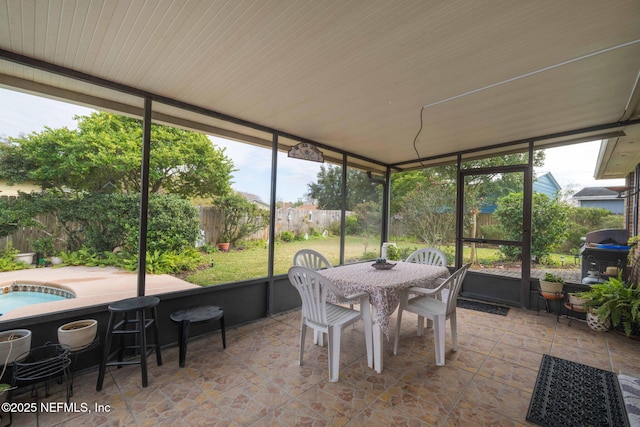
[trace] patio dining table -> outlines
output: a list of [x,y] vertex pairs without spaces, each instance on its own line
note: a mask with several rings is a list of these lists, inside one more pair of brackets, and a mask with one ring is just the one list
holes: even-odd
[[370,294],[370,303],[372,308],[374,368],[380,374],[383,368],[382,345],[383,333],[388,339],[390,335],[389,319],[398,306],[402,289],[413,287],[420,287],[431,288],[436,286],[439,278],[447,278],[450,274],[446,267],[435,266],[399,261],[391,270],[378,270],[373,267],[371,262],[344,265],[329,269],[319,270],[320,274],[332,281],[344,295],[365,291]]

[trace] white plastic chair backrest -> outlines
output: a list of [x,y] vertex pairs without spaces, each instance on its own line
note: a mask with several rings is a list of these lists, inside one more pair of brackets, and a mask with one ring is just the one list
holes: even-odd
[[446,266],[447,262],[446,255],[441,251],[437,249],[433,248],[422,248],[415,251],[407,257],[406,262],[410,262],[422,264],[441,266]]
[[302,302],[302,308],[304,316],[308,321],[324,326],[328,325],[326,313],[327,297],[327,292],[332,292],[333,294],[344,298],[340,292],[330,280],[312,270],[304,267],[295,266],[290,268],[288,274],[290,282],[299,292]]
[[444,288],[448,288],[449,292],[447,298],[446,315],[448,316],[456,309],[457,301],[458,296],[462,287],[463,282],[467,272],[471,264],[467,263],[460,268],[456,271],[447,279],[443,285]]
[[293,262],[294,266],[299,266],[307,268],[315,271],[326,268],[334,268],[325,257],[317,251],[309,249],[304,249],[297,252],[294,256]]

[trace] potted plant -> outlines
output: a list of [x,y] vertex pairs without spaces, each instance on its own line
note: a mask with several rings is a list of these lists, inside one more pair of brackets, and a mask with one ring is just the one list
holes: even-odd
[[636,287],[634,283],[628,284],[622,280],[621,273],[619,276],[610,278],[603,283],[591,285],[590,290],[580,293],[579,296],[588,299],[586,305],[591,308],[590,313],[597,315],[602,322],[610,321],[613,327],[620,329],[628,336],[640,334],[640,288]]
[[230,246],[234,246],[238,241],[268,226],[268,213],[246,199],[240,194],[235,193],[218,197],[214,199],[214,205],[221,211],[222,215],[221,227],[218,242],[218,246],[221,250],[226,252]]
[[76,351],[84,348],[90,345],[96,337],[97,331],[97,321],[93,319],[87,319],[71,322],[60,326],[57,331],[58,339],[59,343],[69,347],[71,351]]
[[35,239],[30,243],[32,247],[38,255],[40,264],[42,259],[49,262],[53,265],[57,265],[62,263],[62,259],[58,256],[59,252],[55,248],[54,239],[50,236],[42,237]]
[[386,247],[386,257],[391,260],[400,260],[400,251],[398,247],[394,244],[391,244]]
[[544,276],[540,281],[540,287],[541,293],[544,298],[554,299],[561,295],[563,290],[564,281],[562,277],[547,272]]
[[587,303],[589,299],[580,296],[580,292],[573,292],[568,294],[569,300],[569,306],[572,311],[579,312],[587,312]]

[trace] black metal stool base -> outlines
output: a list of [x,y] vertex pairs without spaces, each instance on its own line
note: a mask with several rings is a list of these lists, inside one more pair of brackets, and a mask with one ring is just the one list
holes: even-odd
[[[147,357],[155,352],[158,366],[162,365],[162,360],[157,323],[157,314],[156,307],[159,303],[159,298],[152,296],[141,296],[115,302],[109,305],[110,315],[105,340],[103,357],[100,366],[96,390],[101,391],[107,366],[115,366],[120,367],[124,365],[141,364],[142,387],[147,387],[148,383],[147,366]],[[124,350],[133,350],[135,358],[131,360],[124,360]],[[120,335],[119,343],[115,350],[111,351],[112,342],[114,335]],[[134,335],[134,344],[126,346],[125,335]],[[151,328],[153,336],[153,343],[147,343],[147,328]],[[122,316],[121,320],[117,321],[118,314]],[[129,318],[130,314],[134,314],[135,318]],[[147,318],[147,310],[151,315]]]

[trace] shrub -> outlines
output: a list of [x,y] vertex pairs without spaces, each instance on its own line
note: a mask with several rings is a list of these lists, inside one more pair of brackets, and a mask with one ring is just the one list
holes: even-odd
[[377,252],[367,251],[366,253],[365,251],[362,257],[362,260],[365,260],[378,259],[379,255]]
[[296,237],[294,233],[292,231],[286,230],[284,231],[282,231],[280,235],[280,239],[284,242],[290,242],[294,241]]
[[[138,247],[140,199],[138,195],[118,194],[95,194],[69,200],[59,208],[58,217],[65,227],[72,242],[71,249],[89,248],[96,252],[111,251],[117,247],[124,247],[131,252],[136,252]],[[163,252],[174,251],[181,251],[188,247],[193,246],[199,233],[199,218],[197,209],[186,200],[174,195],[151,194],[149,198],[147,233],[147,249],[152,252],[156,250]],[[79,223],[82,227],[72,226]]]
[[336,236],[340,236],[341,226],[341,222],[339,221],[333,221],[328,225],[328,230],[330,234]]
[[269,225],[269,215],[268,211],[261,209],[256,205],[248,201],[240,194],[235,193],[229,195],[221,196],[214,198],[213,202],[216,207],[222,211],[223,215],[222,228],[219,238],[219,243],[230,243],[232,247],[239,241],[264,228]]
[[485,239],[500,240],[504,239],[503,232],[499,225],[486,225],[481,227],[480,235]]
[[21,270],[29,267],[23,262],[14,262],[14,255],[18,253],[18,250],[13,249],[13,248],[9,243],[5,248],[0,254],[0,272],[5,271]]
[[[544,194],[535,192],[533,196],[532,211],[532,235],[531,256],[540,259],[550,254],[556,246],[563,242],[567,234],[568,219],[568,207],[556,200],[550,198]],[[505,236],[508,240],[518,241],[522,239],[522,217],[523,193],[512,193],[499,199],[497,208],[495,212]],[[500,247],[500,251],[509,259],[521,259],[521,247],[505,245]]]
[[355,215],[350,215],[345,217],[345,231],[346,235],[355,235],[359,233],[360,232],[360,228],[358,220],[358,217]]
[[404,260],[412,253],[416,250],[417,250],[417,247],[408,247],[404,248],[399,248],[399,255],[398,253],[399,259]]

